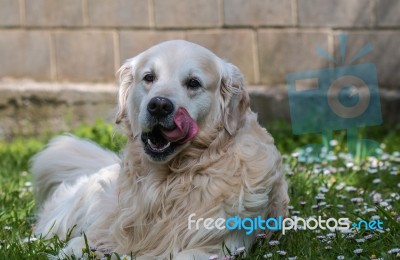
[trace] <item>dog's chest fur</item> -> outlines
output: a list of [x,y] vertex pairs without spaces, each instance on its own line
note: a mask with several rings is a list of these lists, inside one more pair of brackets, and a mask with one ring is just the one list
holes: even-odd
[[[228,152],[221,152],[217,157],[214,151],[212,157],[203,154],[194,165],[186,165],[183,160],[179,167],[175,167],[153,164],[151,168],[140,153],[139,144],[132,143],[125,154],[125,158],[137,158],[136,161],[124,160],[130,163],[123,166],[123,170],[118,181],[119,193],[131,195],[119,198],[117,218],[116,222],[121,224],[116,232],[122,237],[120,249],[125,250],[138,251],[145,246],[161,252],[172,245],[179,248],[188,248],[190,244],[209,243],[213,239],[217,245],[228,230],[207,230],[201,224],[197,231],[194,224],[190,230],[188,224],[188,218],[191,214],[195,214],[194,220],[201,218],[226,218],[237,215],[242,217],[263,216],[269,201],[268,196],[270,190],[266,189],[269,178],[268,173],[273,173],[270,168],[265,168],[266,163],[259,164],[258,156],[265,156],[265,150],[260,150],[265,146],[258,146],[250,143],[252,147],[251,154],[245,152],[237,151],[231,147]],[[203,240],[197,241],[196,236],[201,236]],[[249,156],[255,160],[248,161]],[[274,163],[270,163],[270,167],[274,167]],[[227,164],[226,160],[232,162]]]

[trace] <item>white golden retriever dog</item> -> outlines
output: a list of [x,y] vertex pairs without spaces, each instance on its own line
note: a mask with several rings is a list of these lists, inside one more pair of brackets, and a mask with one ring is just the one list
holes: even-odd
[[288,201],[287,186],[281,166],[281,157],[270,134],[258,124],[256,114],[249,109],[249,96],[244,87],[242,75],[237,67],[224,61],[208,50],[200,46],[186,41],[178,40],[160,43],[126,62],[120,70],[120,84],[118,109],[116,122],[124,125],[128,135],[128,141],[121,158],[109,151],[104,150],[93,143],[70,136],[57,137],[41,152],[33,158],[32,168],[39,211],[35,233],[45,236],[56,234],[63,238],[72,227],[71,239],[66,247],[60,252],[59,257],[72,254],[80,257],[85,244],[83,233],[87,236],[89,244],[98,248],[97,253],[108,250],[123,254],[132,254],[139,259],[169,259],[171,255],[176,259],[207,259],[213,254],[222,255],[223,242],[231,251],[242,246],[250,246],[256,234],[246,235],[246,230],[208,229],[201,225],[189,229],[188,218],[192,213],[195,219],[241,217],[275,217],[286,214]]

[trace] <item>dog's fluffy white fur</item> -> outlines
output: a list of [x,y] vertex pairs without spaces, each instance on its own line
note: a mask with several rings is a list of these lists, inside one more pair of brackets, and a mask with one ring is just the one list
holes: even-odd
[[[120,70],[121,83],[117,116],[117,122],[125,126],[128,137],[128,141],[121,158],[91,142],[82,140],[72,136],[64,136],[56,138],[32,160],[32,172],[34,177],[39,213],[35,232],[44,236],[59,235],[62,239],[72,227],[71,240],[58,256],[74,254],[80,256],[85,245],[82,233],[86,234],[89,244],[98,248],[98,252],[109,250],[124,254],[133,254],[139,259],[169,259],[171,254],[176,259],[207,259],[212,254],[222,254],[222,242],[233,251],[239,246],[250,246],[256,234],[246,235],[244,230],[208,230],[201,225],[199,230],[188,228],[188,216],[195,212],[195,219],[202,218],[256,217],[260,216],[264,218],[286,215],[288,201],[287,186],[281,166],[281,157],[270,134],[257,123],[256,115],[250,110],[248,94],[244,88],[242,75],[236,67],[222,60],[203,47],[184,41],[169,41],[151,48],[125,63]],[[171,154],[158,160],[145,153],[141,133],[149,129],[146,107],[150,99],[156,96],[168,97],[176,107],[184,107],[201,130],[193,140],[181,145]],[[201,84],[201,88],[190,88],[186,86],[186,78],[195,76]],[[145,82],[142,77],[149,71],[155,74],[154,82]]]

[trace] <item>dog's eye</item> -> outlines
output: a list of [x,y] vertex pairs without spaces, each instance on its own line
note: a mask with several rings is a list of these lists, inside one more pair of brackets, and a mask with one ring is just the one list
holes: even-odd
[[143,80],[147,82],[148,83],[150,83],[154,81],[154,75],[151,73],[146,74],[143,78]]
[[193,78],[194,79],[189,79],[188,84],[187,82],[187,87],[190,89],[197,89],[201,87],[201,83],[197,79]]

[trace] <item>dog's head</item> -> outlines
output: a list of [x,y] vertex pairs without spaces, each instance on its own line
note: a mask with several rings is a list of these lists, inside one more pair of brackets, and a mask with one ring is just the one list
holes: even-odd
[[135,138],[140,136],[144,150],[151,160],[161,162],[167,162],[191,143],[202,129],[212,128],[222,123],[227,134],[231,135],[235,134],[249,105],[248,96],[243,87],[243,77],[237,67],[220,59],[210,51],[198,45],[182,40],[175,40],[162,43],[151,48],[126,62],[119,71],[120,77],[119,103],[116,122],[125,124]]

